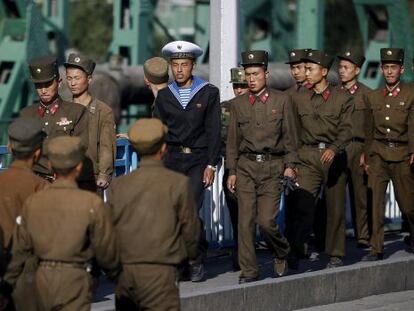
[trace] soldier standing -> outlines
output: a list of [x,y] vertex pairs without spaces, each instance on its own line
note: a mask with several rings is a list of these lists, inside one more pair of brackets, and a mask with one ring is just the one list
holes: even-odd
[[[46,140],[55,137],[64,135],[81,137],[83,145],[88,146],[88,116],[85,108],[80,105],[67,102],[62,100],[57,92],[61,81],[58,70],[56,58],[48,56],[32,60],[29,64],[29,68],[32,80],[35,86],[40,102],[24,108],[19,114],[23,117],[35,118],[41,121],[43,129],[47,136]],[[42,153],[38,160],[33,167],[33,172],[49,181],[53,181],[54,177],[52,172],[48,166],[46,157]]]
[[396,199],[401,210],[406,216],[409,228],[410,236],[406,241],[413,250],[414,224],[414,190],[412,186],[414,182],[412,167],[414,160],[414,98],[412,86],[400,82],[400,78],[404,71],[403,61],[404,57],[404,50],[399,48],[384,48],[380,50],[381,58],[381,68],[385,83],[385,88],[373,91],[367,98],[367,103],[369,111],[367,122],[367,128],[365,148],[365,161],[368,166],[369,184],[372,190],[373,200],[371,251],[361,260],[368,261],[383,260],[384,236],[384,220],[385,216],[384,199],[386,190],[390,179],[393,183]]
[[[229,174],[229,170],[225,169],[223,176],[222,184],[226,202],[229,212],[232,225],[233,237],[235,245],[234,250],[231,255],[233,268],[234,271],[239,271],[240,267],[238,261],[238,212],[237,197],[235,193],[230,191],[227,187],[227,181]],[[242,67],[230,68],[231,79],[229,83],[232,83],[233,92],[236,97],[245,94],[249,91],[247,82],[245,77],[245,73]],[[225,156],[225,151],[227,135],[227,131],[229,123],[230,113],[230,107],[234,100],[223,101],[221,105],[222,113],[222,129],[221,133],[223,150],[222,151],[223,156]]]
[[[166,137],[168,152],[164,159],[166,167],[190,177],[194,196],[198,208],[202,207],[204,189],[212,185],[214,178],[217,164],[220,158],[221,136],[220,137],[221,124],[219,90],[214,86],[192,74],[195,64],[195,59],[203,53],[200,47],[192,43],[184,41],[173,41],[162,48],[163,55],[170,59],[171,68],[174,78],[173,82],[159,92],[154,104],[154,116],[167,125],[169,131]],[[205,238],[205,233],[203,229],[200,241],[198,258],[191,263],[191,280],[195,282],[201,280],[204,275],[204,260],[207,250],[208,244]]]
[[[32,167],[40,155],[44,135],[41,124],[37,119],[31,118],[18,118],[8,127],[9,142],[8,147],[14,159],[9,168],[0,174],[0,218],[0,230],[3,234],[3,247],[0,251],[4,251],[0,265],[1,269],[0,276],[1,278],[6,269],[11,256],[12,237],[16,224],[16,220],[21,214],[24,201],[32,194],[46,187],[49,184],[43,179],[32,172]],[[36,310],[36,305],[33,278],[36,268],[36,258],[32,258],[25,263],[24,272],[17,282],[13,295],[17,310]]]
[[354,98],[354,110],[352,114],[352,141],[346,146],[347,162],[348,187],[350,195],[350,202],[354,220],[355,236],[359,247],[363,248],[368,247],[370,238],[368,220],[368,204],[369,200],[368,197],[369,193],[367,183],[367,176],[364,169],[364,165],[362,156],[365,139],[365,119],[367,112],[365,98],[369,93],[372,90],[357,80],[362,66],[365,60],[363,55],[351,50],[349,50],[338,56],[339,60],[338,72],[342,84],[341,88]]
[[285,64],[289,64],[292,77],[295,81],[295,84],[288,88],[285,92],[290,95],[293,95],[299,92],[309,89],[312,86],[306,82],[305,67],[305,63],[303,60],[303,58],[310,49],[294,49],[289,52],[288,56],[290,60]]
[[307,254],[308,250],[302,248],[308,244],[315,212],[315,205],[321,186],[325,187],[326,195],[327,216],[326,239],[326,252],[330,257],[328,268],[336,267],[343,265],[342,258],[345,253],[345,228],[346,160],[345,149],[351,138],[351,119],[353,108],[352,98],[339,89],[333,87],[327,82],[326,78],[332,63],[333,59],[322,51],[316,50],[310,50],[304,58],[306,71],[307,82],[312,84],[311,92],[300,93],[292,97],[299,121],[299,130],[300,134],[299,141],[299,155],[301,163],[298,169],[298,182],[301,186],[295,193],[294,215],[296,215],[294,224],[295,234],[291,241],[294,252],[298,254]]
[[117,305],[117,310],[179,310],[180,301],[176,277],[177,267],[185,258],[196,258],[200,226],[194,199],[191,191],[189,178],[164,167],[162,160],[166,153],[165,138],[167,134],[167,129],[159,119],[139,119],[128,131],[129,140],[141,157],[140,167],[132,173],[115,179],[108,190],[108,205],[111,211],[119,245],[121,262],[123,267],[116,289]]
[[289,96],[279,91],[268,89],[266,85],[268,74],[267,68],[268,62],[268,53],[264,51],[251,51],[242,53],[242,64],[244,68],[250,92],[234,99],[230,107],[230,118],[226,151],[226,165],[229,172],[227,187],[232,192],[237,191],[239,211],[239,262],[241,269],[239,283],[244,283],[256,281],[259,275],[255,252],[255,234],[256,222],[259,226],[264,238],[274,257],[274,268],[276,276],[284,276],[287,272],[286,257],[289,252],[289,244],[280,232],[275,220],[278,214],[281,188],[281,176],[297,177],[294,168],[297,161],[296,146],[297,136],[295,120],[295,113]]
[[90,293],[91,277],[87,271],[89,267],[88,263],[94,256],[102,268],[106,270],[109,277],[115,277],[118,272],[119,261],[111,219],[104,206],[102,199],[90,192],[78,189],[76,179],[81,172],[86,148],[79,137],[60,136],[49,140],[45,145],[44,151],[56,176],[56,181],[46,189],[38,192],[29,197],[24,204],[21,216],[17,220],[17,225],[13,238],[12,259],[5,276],[5,280],[13,286],[18,278],[28,257],[35,255],[40,263],[35,276],[39,306],[43,310],[54,310],[59,308],[70,310],[90,310],[92,297]]
[[89,128],[88,126],[89,138],[87,154],[92,163],[87,160],[84,165],[92,164],[94,167],[84,168],[84,173],[79,177],[78,184],[81,189],[102,192],[102,190],[108,187],[113,173],[116,154],[116,140],[114,116],[112,110],[108,105],[92,96],[89,92],[89,86],[91,82],[95,64],[92,60],[82,55],[71,53],[64,65],[66,68],[66,80],[73,97],[73,102],[83,106],[89,111]]

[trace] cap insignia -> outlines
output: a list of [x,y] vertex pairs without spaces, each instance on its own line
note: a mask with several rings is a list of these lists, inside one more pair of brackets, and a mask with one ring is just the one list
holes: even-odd
[[291,52],[291,54],[289,54],[293,57],[296,56],[295,52]]
[[346,52],[346,56],[350,56],[352,54],[349,52],[350,51]]
[[311,52],[309,52],[308,56],[313,56],[313,53]]
[[77,63],[81,62],[80,61],[80,59],[81,58],[77,57],[73,60]]
[[392,51],[390,50],[389,50],[385,53],[390,56],[392,55]]
[[178,44],[177,47],[177,49],[181,50],[182,49],[182,45],[180,44]]
[[36,71],[37,73],[41,73],[42,70],[39,68],[37,68]]
[[254,57],[254,55],[253,54],[249,54],[248,57],[248,59],[253,59]]

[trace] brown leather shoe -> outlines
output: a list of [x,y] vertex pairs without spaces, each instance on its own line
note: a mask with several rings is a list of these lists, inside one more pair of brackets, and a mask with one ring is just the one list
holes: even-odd
[[287,260],[285,259],[275,258],[274,261],[274,268],[275,276],[277,277],[281,277],[287,275],[288,271],[288,269]]

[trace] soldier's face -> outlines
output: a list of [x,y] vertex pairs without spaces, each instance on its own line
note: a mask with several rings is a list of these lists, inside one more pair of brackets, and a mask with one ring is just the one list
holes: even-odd
[[51,103],[54,101],[58,94],[58,90],[61,79],[55,79],[51,81],[44,83],[36,83],[35,86],[38,95],[42,103],[46,104],[46,105]]
[[317,64],[313,63],[306,63],[305,65],[305,69],[306,81],[311,84],[314,85],[320,82],[326,76],[328,72],[327,69]]
[[305,69],[305,63],[298,63],[294,64],[291,64],[290,67],[292,77],[294,78],[297,83],[302,83],[306,80]]
[[88,90],[90,82],[91,82],[91,76],[86,74],[83,70],[76,68],[70,68],[70,67],[66,69],[66,78],[67,84],[73,96],[78,96],[82,94]]
[[386,63],[381,66],[381,69],[385,80],[388,85],[393,85],[397,83],[400,79],[401,76],[404,72],[404,68],[401,64],[397,63]]
[[192,59],[172,59],[171,62],[171,67],[174,78],[178,85],[182,87],[189,87],[191,83],[191,81],[192,71],[194,67],[194,63]]
[[239,96],[244,94],[248,92],[249,90],[248,85],[246,84],[237,83],[233,83],[232,88],[233,86],[233,91],[235,96]]
[[356,65],[349,61],[345,60],[340,60],[338,70],[339,75],[342,83],[345,83],[350,81],[355,80],[360,71],[360,70]]
[[248,83],[248,87],[251,92],[254,93],[260,92],[266,85],[267,78],[268,76],[268,72],[266,68],[262,66],[250,66],[245,68],[245,73],[246,79]]

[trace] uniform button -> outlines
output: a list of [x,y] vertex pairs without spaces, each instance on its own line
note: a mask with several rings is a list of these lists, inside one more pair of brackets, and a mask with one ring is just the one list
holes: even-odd
[[387,120],[391,119],[387,116],[385,118],[385,120],[389,121]]
[[386,108],[390,108],[390,105],[388,104],[387,103]]
[[387,133],[390,133],[391,129],[390,131],[390,128],[388,128],[386,129]]
[[48,124],[48,122],[45,122],[46,127]]
[[389,93],[388,96],[392,96],[392,93]]

